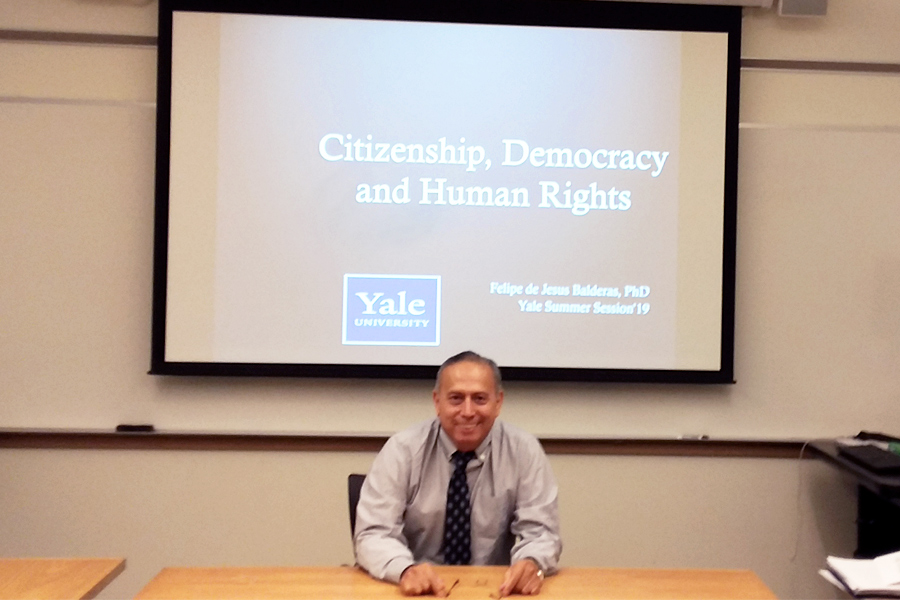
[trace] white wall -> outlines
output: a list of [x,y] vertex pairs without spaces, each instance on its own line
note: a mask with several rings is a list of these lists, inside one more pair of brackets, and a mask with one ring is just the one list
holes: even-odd
[[[154,48],[0,41],[0,366],[0,428],[111,428],[121,422],[151,422],[164,429],[390,433],[430,413],[423,382],[187,379],[149,377],[155,58]],[[743,71],[737,274],[736,384],[728,387],[510,383],[504,416],[538,434],[584,437],[662,437],[702,432],[724,438],[800,439],[853,433],[863,428],[899,432],[900,348],[900,251],[897,191],[900,187],[900,75],[763,69]],[[105,596],[130,596],[162,566],[184,564],[333,564],[351,560],[344,507],[344,475],[369,466],[367,453],[306,453],[0,450],[0,555],[125,555],[130,565]],[[833,594],[814,574],[826,554],[853,551],[853,485],[822,464],[760,459],[553,456],[562,494],[565,565],[752,567],[782,597],[812,597]],[[790,20],[761,9],[745,10],[743,57],[803,61],[844,61],[900,64],[900,6],[893,0],[831,1],[827,18]],[[140,1],[0,0],[0,29],[154,35],[156,4]]]

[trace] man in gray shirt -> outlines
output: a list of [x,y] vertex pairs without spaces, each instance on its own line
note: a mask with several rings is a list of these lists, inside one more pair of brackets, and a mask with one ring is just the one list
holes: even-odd
[[414,426],[391,437],[377,456],[363,486],[358,507],[354,540],[357,563],[375,577],[400,584],[401,591],[408,595],[434,594],[442,597],[448,590],[431,565],[459,561],[456,547],[452,552],[445,547],[445,525],[449,486],[453,493],[454,454],[467,453],[458,474],[466,483],[470,509],[470,547],[464,549],[462,564],[510,564],[499,592],[502,597],[513,593],[538,594],[545,575],[555,573],[561,549],[557,503],[557,486],[548,461],[538,441],[532,435],[497,420],[504,399],[499,370],[494,362],[473,352],[465,352],[448,359],[440,368],[432,397],[438,418]]

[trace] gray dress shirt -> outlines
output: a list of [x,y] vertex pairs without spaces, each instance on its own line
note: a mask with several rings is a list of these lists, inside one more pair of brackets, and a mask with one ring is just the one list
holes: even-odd
[[[456,449],[437,418],[414,426],[391,437],[377,456],[365,481],[358,506],[354,543],[357,563],[374,577],[397,583],[405,568],[420,562],[442,563],[442,545],[447,488],[452,471],[451,455]],[[534,436],[498,420],[476,451],[477,458],[470,462],[467,469],[471,506],[472,565],[508,565],[526,558],[534,559],[547,575],[556,571],[561,548],[557,502],[558,488],[545,453]]]

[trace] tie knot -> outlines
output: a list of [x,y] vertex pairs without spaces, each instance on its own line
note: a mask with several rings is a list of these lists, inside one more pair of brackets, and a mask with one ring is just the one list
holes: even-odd
[[475,452],[471,451],[466,452],[456,451],[451,457],[454,464],[456,470],[464,470],[469,462],[475,458],[476,456]]

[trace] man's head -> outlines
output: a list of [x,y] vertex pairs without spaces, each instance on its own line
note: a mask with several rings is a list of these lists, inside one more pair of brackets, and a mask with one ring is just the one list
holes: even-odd
[[503,400],[503,393],[499,369],[494,361],[469,351],[448,358],[439,369],[433,394],[433,401],[442,427],[460,451],[468,451],[475,450],[487,436],[500,412]]

